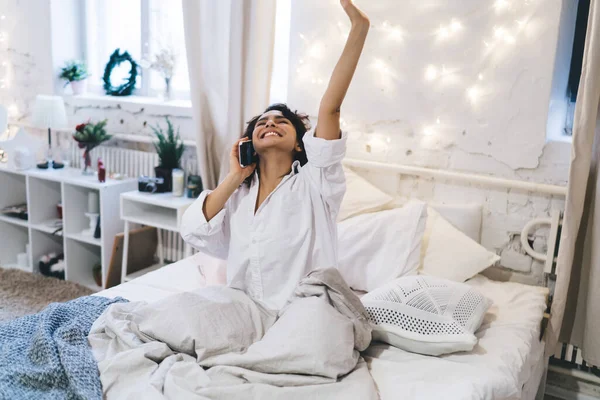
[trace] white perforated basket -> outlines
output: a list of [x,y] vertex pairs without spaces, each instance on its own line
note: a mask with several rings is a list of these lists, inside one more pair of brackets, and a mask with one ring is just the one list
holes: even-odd
[[396,279],[392,282],[365,295],[362,299],[373,327],[373,339],[385,342],[408,351],[431,355],[437,355],[459,351],[470,351],[478,341],[474,333],[478,329],[491,302],[471,287],[465,284],[429,276],[409,276]]

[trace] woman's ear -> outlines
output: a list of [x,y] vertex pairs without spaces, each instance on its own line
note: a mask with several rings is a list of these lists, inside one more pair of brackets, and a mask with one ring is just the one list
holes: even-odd
[[297,141],[295,148],[295,149],[297,152],[301,152],[302,150],[302,149]]

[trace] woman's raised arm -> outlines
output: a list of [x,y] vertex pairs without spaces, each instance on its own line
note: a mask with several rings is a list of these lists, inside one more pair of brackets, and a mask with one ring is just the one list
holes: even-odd
[[327,88],[321,101],[318,116],[316,136],[324,139],[331,140],[340,138],[340,109],[355,71],[359,59],[366,39],[370,24],[368,17],[353,4],[352,0],[339,0],[351,22],[351,29],[344,48],[339,60],[334,69]]

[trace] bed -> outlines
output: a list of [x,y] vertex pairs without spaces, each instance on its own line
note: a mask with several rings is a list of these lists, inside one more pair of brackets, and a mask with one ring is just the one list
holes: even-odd
[[[387,400],[400,399],[542,399],[548,360],[542,329],[551,294],[545,285],[534,286],[515,282],[494,281],[482,275],[476,275],[465,283],[473,286],[493,302],[476,334],[479,341],[473,350],[435,357],[412,353],[375,341],[362,353],[381,399]],[[442,180],[439,194],[446,197],[454,190],[465,203],[471,198],[481,203],[482,198],[486,203],[488,223],[483,229],[489,243],[495,238],[495,230],[503,232],[497,237],[506,237],[507,228],[488,225],[507,223],[524,238],[528,237],[529,230],[540,223],[549,225],[547,254],[556,254],[561,212],[548,212],[556,208],[555,199],[564,197],[564,190],[560,187],[421,168],[350,160],[346,165],[366,169],[373,181],[379,181],[379,186],[397,185],[389,190],[397,193],[402,185],[416,198],[427,202],[435,200],[432,178]],[[224,262],[199,253],[128,282],[95,294],[109,298],[122,297],[132,301],[154,302],[175,294],[207,286],[206,271],[222,270]],[[515,190],[516,202],[534,206],[531,214],[525,219],[517,219],[508,214],[502,222],[491,212],[497,205],[491,198],[510,195]],[[527,253],[544,264],[543,268],[546,279],[553,271],[553,257],[548,257],[533,250],[526,240],[521,241]],[[544,205],[538,211],[535,197],[532,202],[518,193],[538,195]],[[394,174],[409,178],[406,182],[390,179]],[[480,219],[473,225],[477,231],[482,227]],[[507,207],[503,212],[511,213],[509,198]],[[489,189],[493,190],[482,196],[481,192]]]
[[[444,399],[534,399],[545,369],[543,341],[539,341],[541,317],[546,307],[547,289],[510,282],[494,282],[480,275],[467,282],[486,294],[494,303],[486,315],[483,323],[477,334],[480,342],[472,352],[455,354],[439,357],[431,357],[410,353],[379,343],[373,343],[364,355],[382,400],[405,399],[439,399],[440,392],[445,392]],[[100,292],[94,295],[112,298],[120,296],[132,301],[154,302],[176,293],[200,288],[207,284],[199,268],[217,264],[221,262],[200,253],[150,273],[131,281]],[[514,313],[515,308],[522,312]]]

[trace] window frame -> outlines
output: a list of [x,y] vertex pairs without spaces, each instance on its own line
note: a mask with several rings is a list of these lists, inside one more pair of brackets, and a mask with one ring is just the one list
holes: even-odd
[[[90,35],[90,31],[97,30],[89,10],[90,2],[85,0],[81,8],[81,16],[83,23],[82,33],[84,40],[83,58],[88,65],[99,65],[98,55],[91,51],[93,37],[100,37],[95,32]],[[151,14],[150,0],[139,0],[140,4],[141,29],[140,34],[141,49],[140,50],[142,59],[149,60],[153,50],[151,44],[151,28],[150,26]],[[159,73],[150,69],[142,68],[138,64],[139,68],[139,86],[135,90],[134,95],[142,97],[160,97],[162,90],[152,88],[151,83],[153,74]],[[177,90],[171,87],[171,100],[176,101],[190,101],[191,97],[190,90]],[[89,82],[88,87],[89,92],[99,95],[105,94],[101,83],[93,82]],[[182,61],[187,63],[187,59]],[[102,1],[100,0],[91,0],[94,1]]]
[[567,84],[567,89],[565,95],[567,99],[567,112],[565,124],[564,133],[567,137],[572,137],[575,110],[582,67],[585,44],[587,33],[587,26],[589,18],[590,0],[578,0],[572,50],[571,53],[571,60],[569,68],[569,74]]

